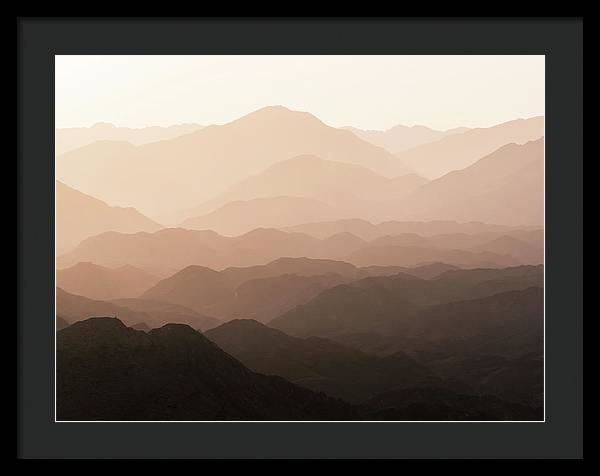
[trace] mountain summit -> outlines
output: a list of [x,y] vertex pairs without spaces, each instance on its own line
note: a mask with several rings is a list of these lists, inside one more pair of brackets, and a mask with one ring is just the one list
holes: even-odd
[[[263,108],[224,125],[213,125],[176,138],[134,147],[95,143],[62,155],[57,163],[57,177],[88,193],[113,203],[131,203],[146,214],[153,216],[198,205],[237,182],[277,162],[304,154],[315,155],[323,159],[361,165],[390,176],[396,176],[411,172],[400,161],[387,151],[362,140],[351,132],[328,126],[309,113],[293,111],[279,106]],[[166,183],[171,185],[168,194],[156,194]],[[89,169],[95,171],[94,178],[90,179]]]

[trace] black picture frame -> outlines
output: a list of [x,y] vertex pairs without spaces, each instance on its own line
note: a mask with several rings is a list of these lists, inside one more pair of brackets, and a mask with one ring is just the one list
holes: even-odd
[[[18,364],[18,456],[25,458],[578,458],[582,456],[582,288],[583,22],[582,18],[508,19],[470,18],[457,19],[393,18],[254,18],[250,19],[202,18],[45,19],[19,18],[17,22],[18,232],[17,320]],[[545,287],[546,421],[542,423],[72,423],[54,423],[54,58],[58,54],[542,54],[546,56]]]

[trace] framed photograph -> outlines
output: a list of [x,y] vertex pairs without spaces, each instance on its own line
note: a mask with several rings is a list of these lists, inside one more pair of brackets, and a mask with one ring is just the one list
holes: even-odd
[[582,19],[214,19],[22,19],[18,19],[18,352],[18,452],[26,458],[582,458]]

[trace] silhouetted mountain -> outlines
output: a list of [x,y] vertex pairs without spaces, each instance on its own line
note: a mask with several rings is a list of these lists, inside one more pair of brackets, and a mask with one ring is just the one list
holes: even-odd
[[118,127],[110,123],[97,123],[90,127],[60,128],[56,129],[55,152],[57,156],[69,151],[92,143],[98,141],[125,141],[135,145],[139,145],[156,141],[169,139],[193,132],[202,128],[202,126],[195,124],[183,124],[166,127],[154,126],[139,128]]
[[544,135],[544,116],[539,116],[526,119],[518,119],[487,128],[475,128],[460,134],[451,135],[434,142],[422,145],[396,154],[399,159],[419,174],[430,179],[438,178],[452,171],[463,169],[471,165],[481,158],[510,143],[523,144],[529,141],[536,141]]
[[[389,176],[397,176],[412,172],[395,157],[385,150],[360,139],[350,132],[328,126],[309,113],[292,111],[280,106],[264,108],[224,125],[207,127],[192,133],[172,139],[138,146],[127,146],[117,143],[102,144],[97,142],[62,155],[57,163],[57,178],[83,191],[113,203],[131,204],[151,217],[196,206],[222,192],[235,183],[279,161],[301,155],[314,155],[327,160],[361,165]],[[155,193],[163,188],[166,182],[172,185],[167,194]],[[94,170],[93,178],[89,171]]]
[[331,274],[337,274],[348,280],[354,280],[372,276],[385,276],[394,274],[403,273],[426,279],[431,278],[450,270],[458,269],[454,266],[443,263],[435,263],[412,268],[404,267],[384,266],[380,267],[376,266],[365,268],[359,268],[347,262],[325,259],[299,258],[280,258],[265,265],[260,265],[242,268],[238,267],[227,268],[221,272],[233,286],[237,286],[248,280],[281,276],[287,274],[310,277]]
[[56,293],[56,307],[57,313],[72,322],[100,316],[108,316],[117,317],[129,325],[133,325],[143,322],[152,327],[159,327],[167,323],[180,323],[187,324],[197,329],[204,330],[219,325],[220,321],[189,309],[169,303],[154,302],[149,300],[129,299],[122,299],[110,301],[93,300],[82,296],[78,296],[57,288]]
[[357,246],[355,250],[345,255],[344,259],[359,266],[376,265],[380,266],[393,265],[411,266],[430,261],[439,261],[461,267],[480,267],[485,266],[500,267],[518,264],[540,264],[543,259],[543,235],[536,241],[532,236],[529,242],[510,236],[511,230],[504,234],[493,232],[488,232],[476,234],[448,234],[428,236],[423,236],[413,233],[404,233],[379,237],[362,246]]
[[380,223],[377,227],[380,232],[380,236],[392,236],[407,233],[414,233],[422,236],[429,237],[436,235],[461,234],[475,234],[499,232],[508,232],[516,228],[515,227],[471,221],[460,222],[447,220],[417,221],[404,221],[392,220]]
[[289,336],[282,332],[268,327],[253,320],[233,320],[205,333],[206,337],[254,371],[265,374],[279,375],[299,385],[353,402],[361,401],[385,390],[435,384],[443,386],[444,382],[435,376],[425,367],[401,352],[387,357],[375,357],[325,339],[315,337],[301,339]]
[[208,214],[187,219],[180,224],[183,228],[202,230],[212,230],[224,235],[233,236],[246,233],[260,227],[273,228],[283,227],[302,222],[317,220],[329,220],[342,217],[343,213],[324,202],[310,198],[306,198],[286,196],[278,196],[270,198],[259,198],[246,201],[232,201]]
[[227,268],[221,272],[233,286],[237,286],[242,283],[251,279],[259,279],[280,276],[286,274],[292,274],[300,276],[317,276],[329,274],[337,274],[351,280],[357,276],[357,271],[356,267],[348,263],[340,261],[324,259],[312,259],[300,257],[301,258],[279,258],[265,265],[261,265],[242,268],[236,267]]
[[[395,324],[394,320],[407,315],[415,315],[418,307],[414,304],[393,291],[380,286],[375,286],[367,288],[360,286],[364,280],[349,284],[337,286],[322,293],[312,300],[280,316],[269,322],[269,326],[279,329],[291,335],[302,337],[315,336],[334,337],[341,334],[351,334],[382,329],[387,330]],[[403,283],[419,279],[409,276],[397,275],[394,279]],[[384,278],[365,278],[379,280]]]
[[283,256],[292,257],[316,257],[320,241],[307,235],[296,233],[287,233],[272,229],[257,229],[243,235],[231,238],[222,236],[212,231],[183,230],[179,228],[161,230],[153,234],[143,233],[131,234],[105,233],[84,241],[72,252],[58,258],[58,268],[65,267],[81,261],[91,261],[105,266],[114,267],[130,264],[155,274],[170,275],[189,265],[199,265],[214,269],[222,269],[232,266],[249,266],[267,263]]
[[366,220],[360,219],[347,219],[345,220],[340,220],[321,222],[306,223],[288,227],[280,228],[284,231],[294,233],[303,233],[321,240],[340,233],[349,233],[366,241],[370,241],[382,235],[377,226]]
[[457,269],[457,267],[446,263],[433,263],[412,268],[396,266],[372,266],[360,268],[359,273],[359,278],[362,278],[378,276],[393,276],[401,273],[411,275],[423,279],[432,279],[449,270]]
[[367,242],[349,233],[338,233],[322,240],[322,241],[319,245],[319,255],[328,257],[334,259],[343,259],[347,256],[369,245]]
[[[543,266],[520,266],[515,268],[499,269],[481,269],[448,271],[431,280],[425,280],[404,274],[399,274],[394,276],[365,278],[346,285],[341,285],[325,291],[311,301],[294,309],[270,322],[269,326],[299,337],[314,336],[331,337],[364,333],[382,335],[390,335],[422,315],[424,307],[469,299],[476,299],[513,290],[523,290],[534,286],[543,287]],[[487,304],[496,305],[493,300]]]
[[[453,265],[445,263],[436,262],[411,268],[403,268],[400,272],[414,276],[423,279],[432,279],[437,277],[443,273],[447,271],[454,270],[458,268]],[[373,273],[372,276],[377,276],[377,273]]]
[[338,341],[366,351],[387,354],[402,349],[439,375],[464,382],[475,392],[498,395],[503,399],[540,407],[543,402],[543,290],[537,287],[518,291],[510,291],[483,298],[431,306],[397,321],[395,327],[387,325],[385,333],[382,327],[360,333],[332,336]]
[[371,244],[345,257],[345,260],[355,265],[364,267],[372,265],[379,266],[384,266],[388,265],[410,267],[425,263],[442,262],[458,267],[499,267],[515,265],[519,263],[516,259],[509,255],[502,255],[490,252],[474,252],[456,249],[443,249],[427,246],[405,246]]
[[[539,264],[543,255],[543,230],[512,229],[505,232],[488,232],[468,234],[462,233],[441,234],[423,237],[422,245],[450,249],[459,249],[477,252],[483,251],[512,256],[525,264]],[[396,235],[388,239],[392,240],[403,235]],[[384,240],[385,237],[377,240]]]
[[[521,119],[486,128],[439,131],[419,126],[377,131],[330,127],[311,114],[274,106],[261,109],[224,125],[131,129],[104,124],[56,131],[56,408],[58,420],[206,421],[497,420],[541,420],[544,415],[544,117]],[[165,229],[159,222],[182,226]]]
[[[537,407],[543,404],[543,291],[541,287],[526,287],[526,275],[509,277],[505,275],[491,280],[479,275],[479,283],[473,279],[439,278],[428,281],[430,289],[417,279],[395,279],[393,283],[382,283],[380,278],[372,279],[369,288],[367,281],[360,283],[362,287],[339,286],[326,291],[308,303],[295,309],[272,321],[268,325],[298,336],[324,336],[356,349],[379,355],[391,355],[399,351],[406,352],[436,374],[453,381],[463,382],[472,391],[468,393],[493,394],[503,399]],[[447,302],[427,306],[426,300]],[[531,277],[533,282],[543,279]],[[446,285],[440,288],[438,281]],[[517,290],[501,291],[508,288]]]
[[279,276],[248,280],[233,290],[230,297],[205,307],[204,311],[223,320],[238,318],[255,319],[262,322],[267,322],[299,305],[307,302],[325,290],[345,282],[344,278],[337,274],[329,274],[314,276],[300,276],[292,274],[285,274]]
[[385,236],[392,236],[409,233],[417,234],[423,237],[430,237],[436,235],[444,236],[457,234],[468,235],[477,235],[488,234],[489,239],[495,238],[504,234],[514,234],[515,238],[522,238],[522,233],[529,234],[535,232],[540,233],[539,229],[534,231],[503,225],[494,225],[478,222],[460,222],[443,220],[423,221],[419,222],[411,221],[387,221],[376,225],[366,220],[358,219],[351,219],[347,220],[338,220],[326,222],[320,222],[306,223],[289,227],[280,228],[282,231],[306,234],[322,240],[338,233],[350,233],[364,240],[369,241]]
[[[332,259],[353,262],[356,266],[390,265],[412,267],[439,262],[460,266],[478,267],[503,266],[521,263],[518,259],[511,256],[483,250],[477,247],[490,241],[490,249],[506,250],[491,241],[507,233],[511,237],[513,230],[496,234],[491,233],[480,239],[458,239],[454,237],[429,237],[425,242],[425,246],[413,247],[376,246],[368,243],[361,247],[362,241],[355,236],[344,233],[320,240],[302,233],[289,233],[274,229],[257,229],[236,237],[225,237],[214,232],[178,229],[164,229],[152,234],[145,233],[125,234],[110,232],[86,239],[70,253],[59,256],[56,263],[59,269],[81,262],[89,261],[112,268],[129,264],[158,276],[168,276],[189,265],[198,265],[217,270],[229,267],[241,267],[264,264],[282,257]],[[522,242],[519,256],[537,258],[543,251],[543,235],[534,231],[517,234],[515,229],[515,237]],[[517,249],[520,243],[512,241],[512,250]],[[446,240],[451,247],[443,247]],[[516,236],[527,237],[527,241]]]
[[427,238],[414,233],[402,233],[404,234],[392,235],[388,235],[377,238],[371,241],[370,245],[374,247],[389,246],[411,247],[412,246],[422,246],[427,245]]
[[147,333],[127,328],[117,319],[97,318],[77,323],[59,332],[57,336],[57,420],[168,420],[350,420],[358,418],[352,407],[342,402],[292,384],[282,378],[253,373],[189,326],[170,324]]
[[542,226],[544,193],[543,194],[544,147],[543,138],[522,145],[510,144],[503,146],[464,169],[453,171],[424,185],[397,204],[397,210],[391,218],[426,220],[445,219],[461,221],[471,220],[510,225],[531,225]]
[[[503,292],[480,298],[441,304],[428,307],[419,313],[418,319],[402,325],[402,330],[412,335],[426,335],[424,347],[444,347],[448,353],[481,353],[512,357],[519,357],[532,353],[543,354],[543,291],[541,287],[529,287],[525,289]],[[472,296],[479,294],[483,288],[491,289],[492,283],[488,281],[478,285]]]
[[142,294],[141,298],[146,299],[169,302],[184,306],[199,312],[211,304],[230,298],[233,288],[227,280],[221,273],[205,267],[192,265],[187,267],[162,281]]
[[322,291],[345,281],[344,277],[336,272],[354,277],[358,271],[351,265],[337,261],[282,258],[265,265],[246,268],[229,268],[221,272],[198,266],[190,266],[163,280],[143,294],[142,298],[174,303],[226,320],[237,317],[249,317],[264,321],[269,320],[294,307],[311,299]]
[[443,131],[436,130],[423,126],[417,125],[411,126],[398,125],[390,129],[384,131],[374,130],[364,130],[352,127],[344,127],[343,129],[349,130],[360,138],[373,144],[384,148],[390,152],[396,153],[410,149],[425,144],[439,140],[450,135],[461,134],[470,130],[465,127],[459,127]]
[[106,300],[137,296],[158,282],[160,278],[128,264],[115,269],[111,269],[88,262],[81,262],[69,268],[58,270],[56,274],[56,280],[57,286],[71,293],[99,300]]
[[[313,199],[327,204],[334,210],[340,215],[367,217],[380,201],[398,199],[408,194],[428,181],[414,173],[394,178],[388,178],[360,165],[324,160],[315,156],[303,155],[276,163],[260,173],[251,176],[234,185],[224,193],[195,208],[182,212],[182,217],[199,217],[233,202],[250,202],[256,206],[260,215],[266,207],[271,206],[269,201],[254,201],[258,199],[271,199],[275,197],[299,197]],[[195,224],[200,219],[187,219],[181,226],[201,229],[202,225]],[[294,225],[307,217],[300,215],[287,216],[287,220],[295,220]],[[262,226],[275,226],[257,220],[251,228]],[[317,213],[323,216],[323,211],[314,210],[311,219],[318,220]],[[216,231],[220,230],[212,227]]]
[[[261,322],[266,322],[301,304],[306,303],[326,289],[367,276],[380,276],[404,272],[408,275],[432,277],[454,267],[442,264],[430,265],[418,268],[374,267],[367,269],[359,269],[348,263],[338,261],[301,258],[281,258],[267,264],[243,268],[236,267],[228,268],[220,272],[199,266],[190,266],[163,280],[143,294],[142,298],[165,302],[175,303],[222,320],[228,320],[236,318],[255,319]],[[124,300],[115,302],[126,305]]]
[[543,235],[537,243],[531,242],[528,243],[512,236],[504,235],[479,245],[474,248],[482,251],[510,255],[525,263],[543,263]]
[[291,257],[295,258],[304,257],[321,257],[318,250],[321,242],[309,236],[298,233],[285,233],[275,229],[269,228],[258,228],[242,235],[232,238],[230,242],[230,249],[237,250],[240,255],[254,253],[259,256],[269,256],[269,258],[259,263],[255,262],[250,264],[264,264],[281,257]]
[[543,288],[544,278],[544,269],[542,265],[532,266],[528,265],[497,269],[474,269],[466,270],[458,269],[446,271],[432,281],[441,286],[447,286],[454,294],[455,300],[466,300],[489,296],[503,292],[515,290],[524,290],[531,287]]
[[159,224],[151,220],[133,208],[113,207],[97,199],[82,193],[56,180],[56,249],[58,254],[64,253],[74,247],[84,239],[107,231],[129,232],[148,231],[155,231],[161,228]]

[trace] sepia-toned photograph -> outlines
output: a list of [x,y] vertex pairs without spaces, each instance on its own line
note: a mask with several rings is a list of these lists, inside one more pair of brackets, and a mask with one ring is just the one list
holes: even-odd
[[107,55],[56,55],[55,61],[55,421],[108,422],[283,422],[536,422],[545,420],[544,285],[545,57],[541,55]]

